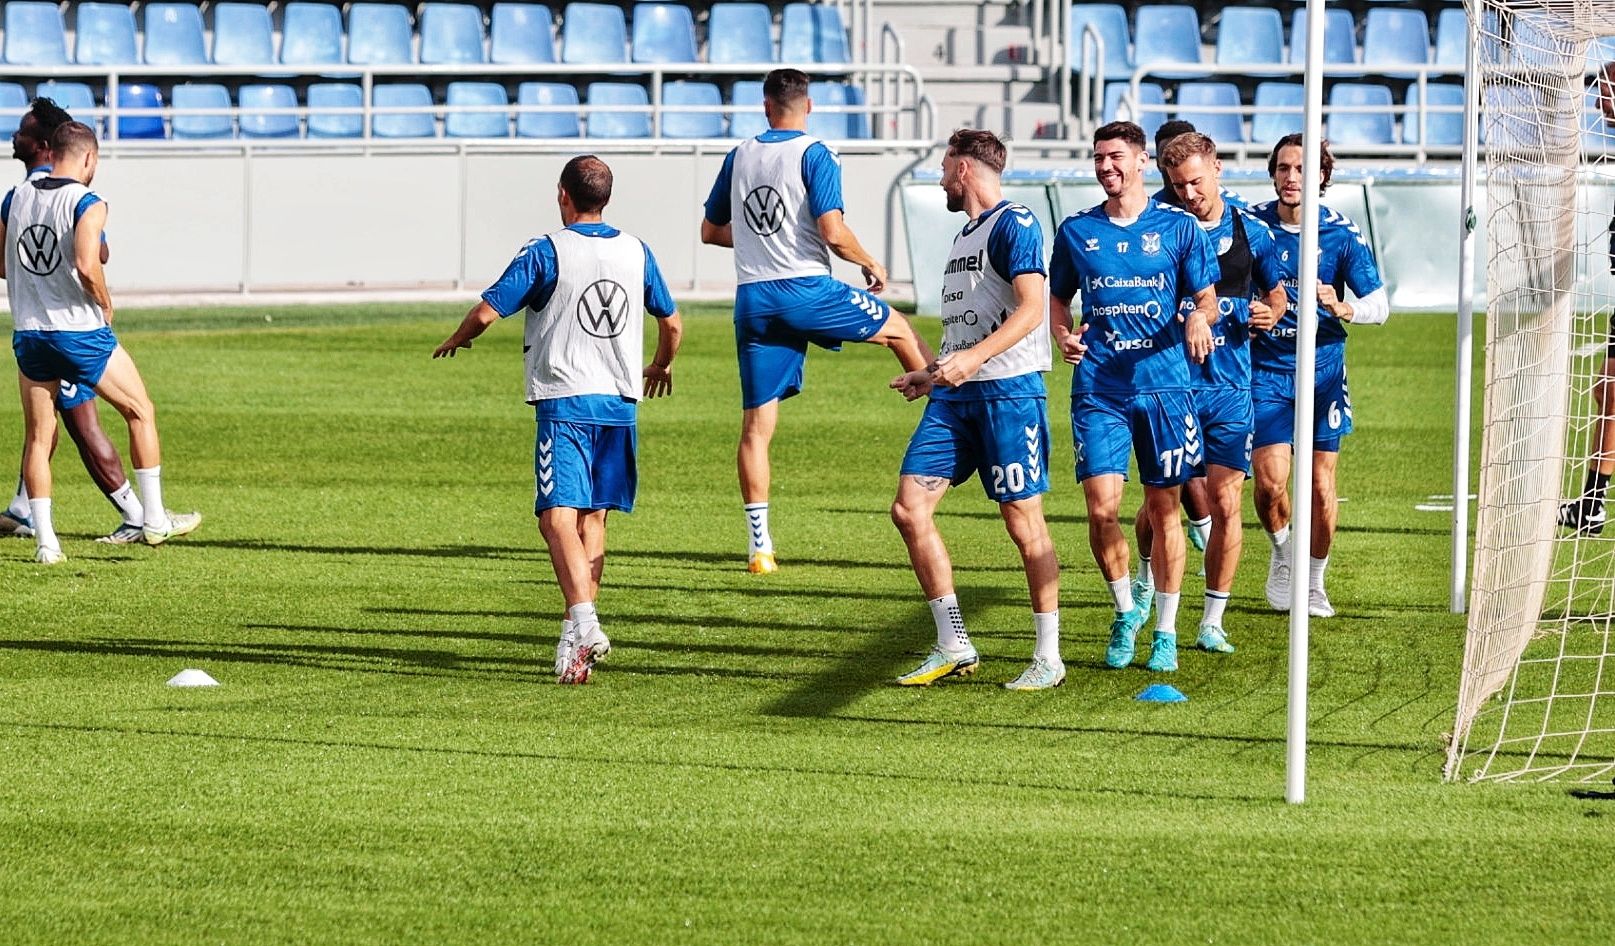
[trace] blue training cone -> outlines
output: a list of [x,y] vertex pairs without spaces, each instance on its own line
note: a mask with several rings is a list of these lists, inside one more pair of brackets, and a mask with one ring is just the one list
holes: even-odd
[[1171,703],[1188,702],[1188,697],[1171,685],[1163,684],[1151,684],[1143,690],[1134,698],[1139,701],[1163,703]]

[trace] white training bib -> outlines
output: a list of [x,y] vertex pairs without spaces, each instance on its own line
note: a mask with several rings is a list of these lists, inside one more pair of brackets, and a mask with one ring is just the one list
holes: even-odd
[[[1021,226],[1020,220],[1031,219],[1031,226],[1040,226],[1027,208],[1008,202],[956,238],[944,270],[941,312],[944,332],[941,355],[973,348],[1004,322],[1016,306],[1013,284],[995,271],[988,257],[988,243],[997,226]],[[987,361],[973,378],[971,382],[1006,379],[1034,372],[1045,372],[1051,369],[1051,349],[1045,305],[1042,325],[1005,351]]]
[[738,284],[789,278],[822,276],[830,274],[830,251],[821,236],[810,209],[802,169],[804,154],[818,139],[804,134],[784,141],[768,143],[752,138],[736,147],[731,170],[731,217],[735,264]]
[[6,229],[6,283],[15,331],[91,332],[106,325],[101,307],[88,297],[79,278],[75,247],[75,210],[90,188],[80,183],[59,178],[40,177],[23,182],[12,193]]
[[557,258],[557,285],[542,310],[528,309],[524,337],[528,402],[583,395],[614,395],[636,402],[641,396],[646,255],[643,243],[623,232],[611,237],[590,237],[565,229],[549,235]]

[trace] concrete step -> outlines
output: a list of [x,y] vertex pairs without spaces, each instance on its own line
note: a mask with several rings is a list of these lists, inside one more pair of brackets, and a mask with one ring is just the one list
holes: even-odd
[[950,103],[937,105],[937,132],[940,137],[945,137],[958,128],[985,128],[1007,140],[1024,141],[1057,137],[1060,108],[1052,103]]
[[1039,51],[1033,39],[1030,27],[1022,26],[1005,27],[955,28],[949,31],[950,61],[957,66],[1026,65],[1037,61]]

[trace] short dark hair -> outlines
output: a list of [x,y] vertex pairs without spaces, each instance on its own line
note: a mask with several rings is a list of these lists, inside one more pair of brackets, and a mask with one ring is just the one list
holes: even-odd
[[48,140],[57,128],[73,120],[70,114],[49,97],[36,97],[31,101],[28,114],[32,116],[40,128],[42,140]]
[[577,210],[584,213],[595,213],[604,208],[611,198],[613,183],[613,173],[604,161],[593,155],[580,155],[572,159],[564,166],[559,182]]
[[997,136],[988,130],[978,129],[958,129],[951,136],[948,142],[948,150],[958,157],[966,157],[990,169],[995,173],[1002,173],[1006,162],[1006,148]]
[[806,73],[796,69],[782,68],[770,71],[765,77],[763,85],[763,97],[777,106],[789,108],[795,107],[798,103],[807,98],[810,80]]
[[1115,121],[1102,126],[1095,131],[1093,141],[1095,148],[1101,141],[1112,140],[1121,140],[1125,141],[1141,151],[1146,148],[1146,138],[1142,128],[1133,122],[1123,121]]
[[1172,120],[1164,123],[1158,128],[1154,137],[1155,148],[1158,156],[1164,149],[1166,144],[1179,135],[1196,132],[1196,127],[1190,122],[1182,120]]
[[1215,142],[1206,135],[1192,131],[1173,137],[1160,152],[1157,157],[1163,168],[1172,169],[1180,166],[1191,157],[1197,155],[1208,161],[1213,160],[1218,156]]
[[[1320,192],[1327,189],[1330,183],[1335,163],[1328,139],[1322,139],[1320,143]],[[1292,133],[1281,138],[1274,146],[1270,154],[1267,166],[1270,178],[1276,173],[1279,152],[1286,147],[1304,147],[1304,136],[1300,133]]]
[[48,142],[53,154],[58,157],[74,154],[95,152],[98,148],[95,132],[87,125],[77,121],[69,120],[56,128],[51,134]]

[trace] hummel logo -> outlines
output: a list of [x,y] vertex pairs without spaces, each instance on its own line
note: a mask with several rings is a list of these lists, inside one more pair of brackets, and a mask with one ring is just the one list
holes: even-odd
[[862,311],[872,319],[880,319],[882,308],[880,302],[871,296],[854,290],[849,297],[849,302]]

